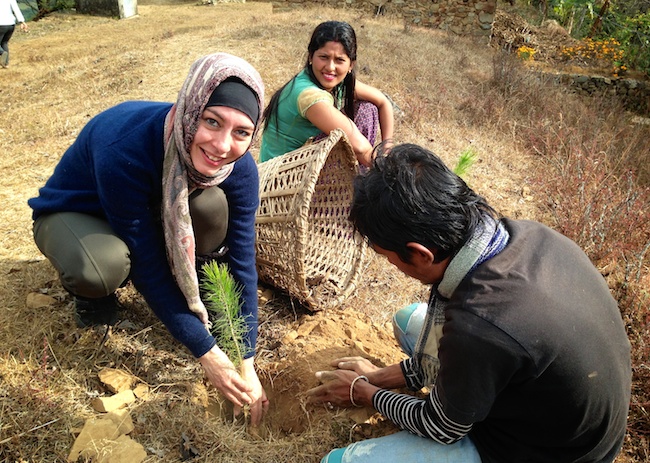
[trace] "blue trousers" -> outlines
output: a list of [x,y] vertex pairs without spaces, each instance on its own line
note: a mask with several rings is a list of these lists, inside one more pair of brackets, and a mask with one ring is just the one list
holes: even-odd
[[357,442],[341,449],[335,449],[322,459],[320,463],[460,463],[482,463],[479,454],[470,438],[466,437],[453,444],[445,445],[436,442],[431,439],[419,437],[406,431],[402,431],[391,435]]
[[[321,463],[391,463],[395,462],[404,463],[481,463],[481,459],[475,446],[468,436],[453,444],[444,445],[427,438],[423,438],[406,431],[402,431],[391,435],[370,439],[354,443],[346,447],[333,450],[321,460]],[[393,318],[393,327],[396,338],[403,351],[409,356],[413,355],[413,350],[420,334],[426,313],[427,303],[416,303],[403,308],[397,312]]]

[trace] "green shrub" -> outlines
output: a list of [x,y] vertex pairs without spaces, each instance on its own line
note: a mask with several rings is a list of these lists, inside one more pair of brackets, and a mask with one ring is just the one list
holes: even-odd
[[632,17],[621,17],[617,23],[611,24],[608,32],[619,41],[624,52],[625,61],[629,68],[638,70],[650,75],[650,12],[640,13]]

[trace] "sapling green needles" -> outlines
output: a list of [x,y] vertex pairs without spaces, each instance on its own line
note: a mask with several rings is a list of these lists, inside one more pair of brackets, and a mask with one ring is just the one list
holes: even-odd
[[469,147],[462,151],[459,157],[456,165],[452,172],[456,173],[461,179],[469,170],[476,160],[477,154],[474,148]]
[[242,292],[230,274],[226,264],[221,264],[215,261],[211,261],[203,265],[202,269],[203,277],[201,286],[204,291],[203,297],[206,308],[211,315],[212,323],[211,333],[216,339],[221,350],[226,354],[236,367],[240,366],[247,352],[247,348],[243,341],[247,331],[247,322],[241,314],[241,306],[240,297]]

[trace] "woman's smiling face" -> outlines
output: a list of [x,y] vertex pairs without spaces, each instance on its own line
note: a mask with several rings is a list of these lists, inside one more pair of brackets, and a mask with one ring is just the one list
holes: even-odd
[[322,87],[329,91],[333,90],[336,86],[342,82],[348,73],[354,67],[354,63],[350,59],[341,43],[332,41],[329,41],[321,48],[315,51],[311,58],[311,68],[314,75]]
[[221,167],[237,160],[247,151],[251,144],[255,126],[249,117],[239,110],[225,106],[211,106],[205,108],[201,116],[197,131],[190,146],[190,156],[194,168],[203,175],[210,177],[214,176]]

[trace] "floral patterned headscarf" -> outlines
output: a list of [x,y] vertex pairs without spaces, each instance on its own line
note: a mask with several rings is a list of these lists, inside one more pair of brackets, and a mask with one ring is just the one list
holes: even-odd
[[[165,121],[165,151],[163,169],[163,192],[162,211],[164,234],[168,260],[176,281],[187,300],[189,309],[196,314],[204,324],[209,325],[208,315],[204,305],[200,298],[198,278],[196,269],[195,240],[189,209],[189,193],[197,188],[210,188],[223,182],[231,173],[234,167],[234,163],[223,166],[213,177],[204,176],[194,168],[190,156],[190,147],[199,125],[201,115],[214,89],[222,82],[231,77],[237,77],[252,89],[257,97],[260,115],[262,115],[264,103],[264,87],[259,73],[245,60],[226,53],[216,53],[199,59],[192,64],[188,75],[178,95],[177,101],[168,114]],[[260,120],[254,121],[257,130]]]

